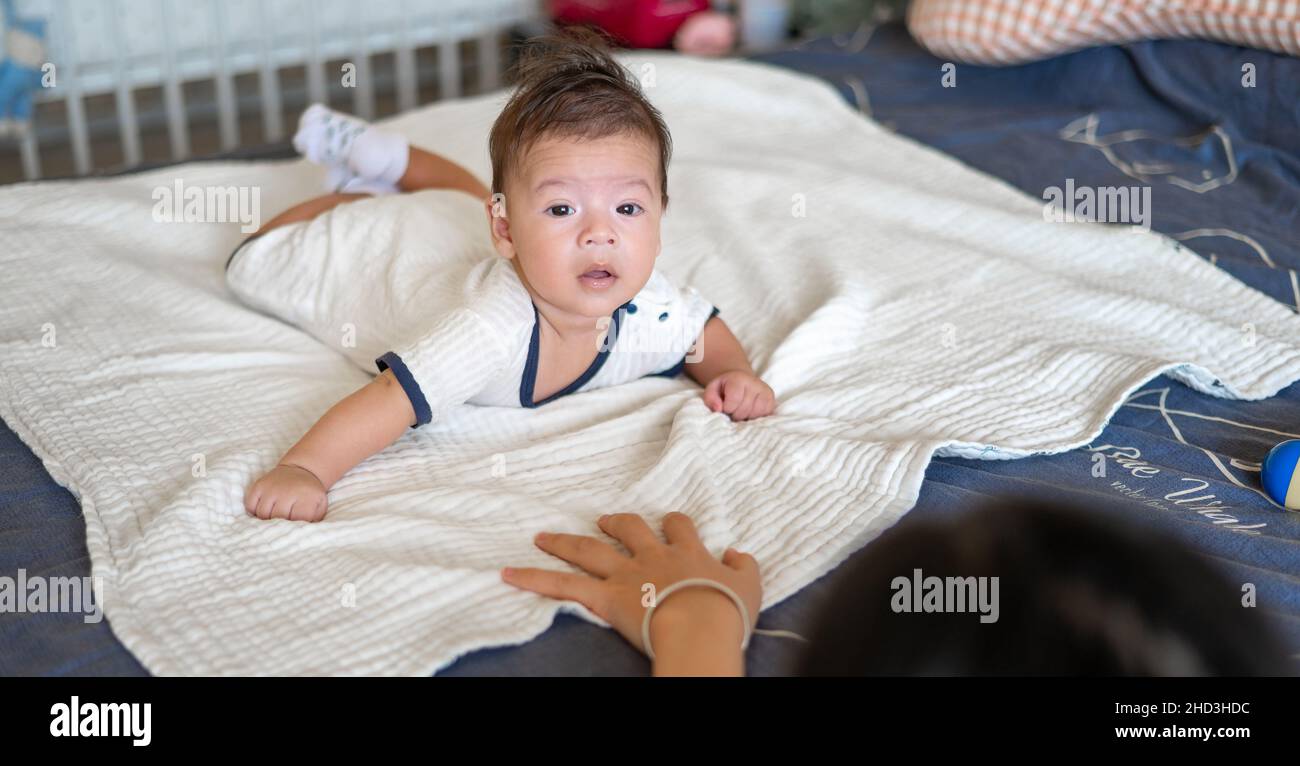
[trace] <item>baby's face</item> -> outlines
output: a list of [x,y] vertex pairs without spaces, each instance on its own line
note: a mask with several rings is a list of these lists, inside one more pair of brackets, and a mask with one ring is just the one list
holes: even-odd
[[658,174],[659,160],[656,146],[645,137],[621,135],[587,140],[543,137],[533,144],[506,182],[505,219],[492,220],[494,238],[499,254],[516,259],[524,279],[534,293],[549,304],[576,317],[600,319],[635,296],[648,281],[660,250],[660,222],[663,213]]

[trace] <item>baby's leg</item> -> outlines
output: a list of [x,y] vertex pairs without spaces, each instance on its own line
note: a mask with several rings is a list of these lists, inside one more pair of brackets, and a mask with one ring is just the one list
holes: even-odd
[[252,239],[280,226],[292,223],[309,220],[320,214],[342,203],[370,197],[370,194],[342,193],[333,193],[314,198],[298,204],[286,210],[265,223],[247,239]]
[[[407,144],[401,136],[369,125],[357,118],[337,113],[320,105],[314,105],[305,112],[294,140],[295,147],[311,161],[336,167],[346,164],[351,171],[359,173],[353,180],[376,181],[375,187],[396,176],[392,169],[406,166],[396,182],[398,190],[405,192],[444,188],[463,191],[479,199],[486,199],[490,194],[489,190],[465,168],[441,156]],[[269,220],[247,239],[254,238],[283,225],[308,220],[343,203],[370,197],[370,193],[334,192],[299,203]],[[359,139],[359,158],[352,157],[354,145]],[[400,152],[407,153],[403,164]]]
[[[486,199],[490,194],[488,189],[465,168],[439,155],[411,146],[406,171],[399,180],[399,188],[404,192],[443,188],[463,191],[479,199]],[[309,220],[337,205],[371,196],[365,193],[331,193],[302,202],[286,210],[268,221],[248,238],[259,236],[275,228],[291,223]]]
[[334,192],[372,191],[379,193],[445,188],[460,190],[484,200],[491,194],[468,170],[445,158],[411,145],[402,134],[366,122],[354,116],[334,111],[321,104],[313,104],[304,111],[293,141],[295,148],[306,158],[330,169],[329,184]]
[[[479,199],[485,199],[490,196],[489,190],[465,168],[439,155],[412,146],[406,171],[399,181],[399,188],[404,192],[443,188],[463,191]],[[364,193],[331,193],[302,202],[286,210],[268,221],[249,238],[256,237],[282,225],[308,220],[340,204],[372,196]]]
[[411,146],[406,170],[399,182],[399,188],[406,192],[441,188],[461,190],[481,200],[485,200],[490,196],[490,192],[476,177],[463,167],[439,155]]

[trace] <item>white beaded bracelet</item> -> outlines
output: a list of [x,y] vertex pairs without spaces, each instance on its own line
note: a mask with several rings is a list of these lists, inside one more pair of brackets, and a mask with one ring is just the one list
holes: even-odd
[[733,590],[724,584],[707,578],[687,578],[671,585],[656,595],[653,604],[647,608],[643,619],[641,632],[643,645],[647,655],[653,661],[655,657],[650,638],[650,622],[655,609],[670,595],[680,589],[692,586],[700,585],[715,588],[731,598],[739,610],[742,618],[745,633],[741,643],[742,652],[746,649],[751,635],[750,621],[747,608],[739,595]]

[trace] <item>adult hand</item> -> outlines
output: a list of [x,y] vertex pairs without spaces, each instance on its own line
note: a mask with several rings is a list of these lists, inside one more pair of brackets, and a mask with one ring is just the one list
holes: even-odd
[[656,609],[651,621],[651,641],[656,655],[655,674],[742,674],[743,660],[740,644],[746,631],[754,628],[761,604],[761,584],[758,565],[752,556],[728,548],[721,560],[714,558],[701,542],[693,522],[684,514],[673,512],[664,516],[663,528],[667,543],[661,542],[640,515],[625,513],[602,516],[597,523],[603,532],[622,543],[631,555],[625,554],[606,541],[581,535],[541,533],[534,539],[539,548],[584,570],[588,575],[535,568],[508,568],[501,571],[504,582],[552,598],[579,602],[618,631],[632,645],[643,651],[641,628],[644,615],[653,598],[674,583],[690,578],[709,578],[732,588],[746,604],[751,624],[742,624],[739,611],[728,596],[708,586],[692,586],[673,593]]

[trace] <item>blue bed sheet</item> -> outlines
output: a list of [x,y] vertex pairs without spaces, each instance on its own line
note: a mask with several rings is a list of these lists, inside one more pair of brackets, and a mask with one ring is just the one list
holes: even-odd
[[[941,61],[920,50],[899,25],[886,25],[867,35],[827,38],[756,59],[826,78],[852,103],[889,128],[945,151],[1036,196],[1072,177],[1080,185],[1151,185],[1154,229],[1181,238],[1191,250],[1288,306],[1300,305],[1294,270],[1299,266],[1300,154],[1300,60],[1215,43],[1169,41],[1090,50],[1040,63],[1003,69],[957,66],[955,87],[943,88]],[[1016,461],[935,460],[930,466],[916,506],[902,523],[950,516],[989,495],[1015,492],[1079,503],[1158,529],[1195,547],[1234,581],[1255,584],[1260,609],[1273,618],[1293,656],[1300,656],[1300,515],[1275,508],[1259,494],[1258,464],[1274,442],[1300,436],[1300,383],[1262,402],[1230,402],[1194,392],[1171,379],[1159,378],[1132,397],[1089,449]],[[51,479],[8,427],[0,432],[0,574],[89,575],[83,520],[74,497]],[[146,672],[103,623],[85,625],[79,615],[0,615],[0,673],[138,675]],[[443,671],[442,675],[641,675],[649,669],[644,659],[612,632],[563,614],[546,633],[525,645],[471,652]],[[842,568],[762,614],[760,627],[806,632]],[[755,636],[746,662],[751,675],[788,673],[803,646],[789,639]],[[1242,88],[1243,64],[1253,64],[1257,86]],[[1145,170],[1145,180],[1126,175],[1123,168]]]

